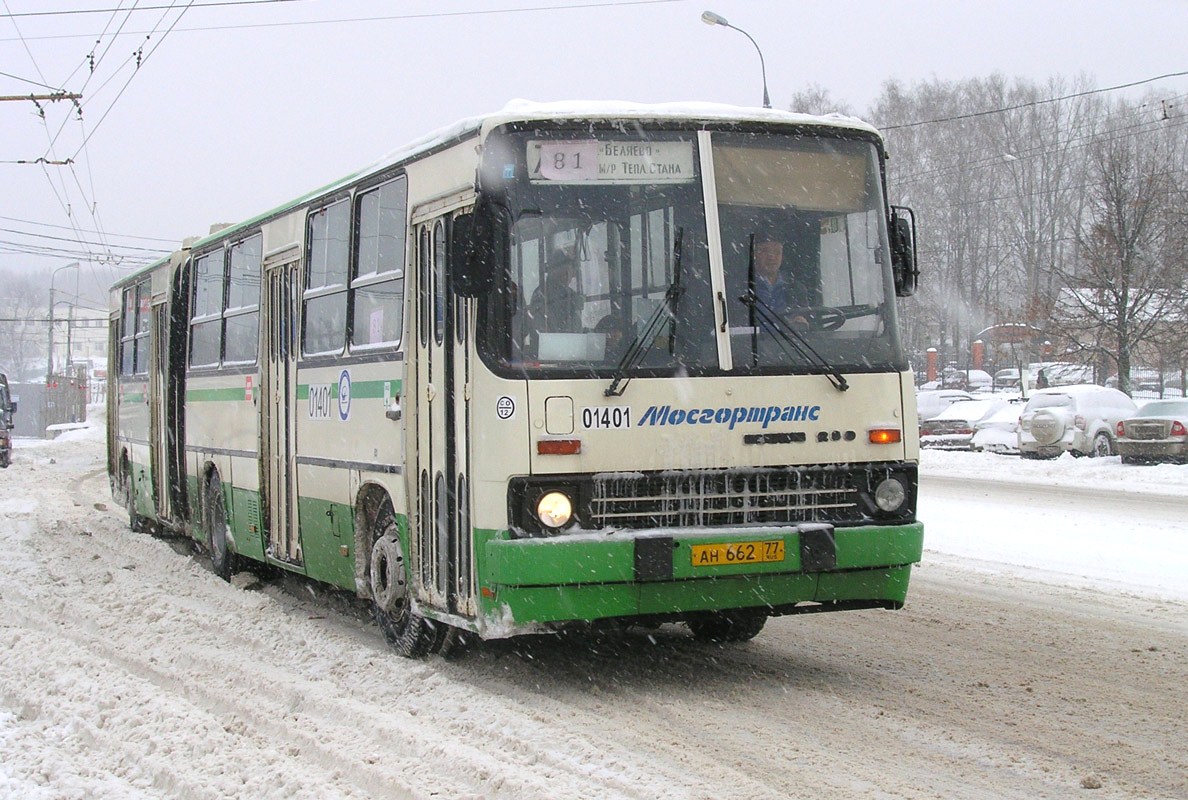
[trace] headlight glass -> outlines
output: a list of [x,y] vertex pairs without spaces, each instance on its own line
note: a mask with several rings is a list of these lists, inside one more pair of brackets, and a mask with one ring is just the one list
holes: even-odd
[[566,525],[572,517],[573,507],[572,502],[566,494],[556,491],[544,494],[537,503],[536,514],[541,523],[548,528],[557,529]]
[[886,512],[893,512],[901,508],[906,499],[906,490],[903,484],[896,478],[887,478],[880,482],[875,491],[875,502],[880,509]]

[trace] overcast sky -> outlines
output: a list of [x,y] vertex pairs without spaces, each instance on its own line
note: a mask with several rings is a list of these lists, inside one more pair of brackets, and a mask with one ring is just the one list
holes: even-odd
[[[787,109],[793,93],[815,83],[863,113],[888,81],[955,80],[998,73],[1043,82],[1054,76],[1088,75],[1095,87],[1115,86],[1188,70],[1188,0],[1001,0],[880,0],[338,0],[276,0],[202,8],[199,0],[183,15],[158,8],[128,15],[109,12],[133,0],[0,0],[0,96],[47,91],[41,84],[82,93],[83,123],[66,103],[46,104],[44,124],[30,102],[0,102],[0,266],[42,271],[80,259],[74,251],[102,249],[70,240],[98,241],[96,218],[112,243],[170,250],[185,236],[206,233],[211,223],[242,220],[368,164],[398,146],[460,118],[498,109],[509,100],[605,99],[650,102],[697,100],[759,106],[762,96],[758,56],[742,33],[701,23],[700,12],[710,8],[752,35],[765,54],[772,106]],[[1137,88],[1177,97],[1188,82],[1181,76]],[[95,261],[84,268],[98,279],[119,277],[121,270]],[[11,164],[40,158],[75,161],[70,167]],[[23,16],[34,12],[106,9],[105,13]],[[31,246],[69,251],[47,255],[11,252]],[[169,0],[138,0],[140,6],[169,6]],[[98,64],[92,76],[86,60],[93,48]]]

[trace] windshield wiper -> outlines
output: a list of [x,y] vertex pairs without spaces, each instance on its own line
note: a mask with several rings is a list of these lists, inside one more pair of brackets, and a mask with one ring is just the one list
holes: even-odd
[[771,308],[758,297],[753,288],[749,288],[747,292],[739,298],[750,310],[761,326],[769,330],[785,354],[791,355],[790,347],[802,359],[826,370],[826,376],[838,391],[848,391],[849,385],[841,372],[816,351],[802,334],[784,320]]
[[630,342],[616,369],[609,387],[604,392],[604,396],[621,396],[631,379],[625,375],[645,357],[666,322],[669,326],[670,353],[674,350],[676,320],[676,309],[684,289],[681,284],[681,264],[683,228],[677,228],[673,250],[673,266],[674,279],[667,288],[662,303],[657,306],[644,328]]

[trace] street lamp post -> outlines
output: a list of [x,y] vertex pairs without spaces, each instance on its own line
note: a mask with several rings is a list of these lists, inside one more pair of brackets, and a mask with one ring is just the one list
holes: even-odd
[[51,378],[53,374],[53,338],[55,321],[54,316],[55,301],[54,297],[55,293],[54,283],[58,273],[64,270],[73,268],[77,269],[81,265],[77,262],[74,262],[58,268],[52,272],[49,293],[49,326],[48,339],[47,370],[46,374],[47,380]]
[[704,23],[713,26],[721,26],[733,29],[741,33],[748,38],[755,47],[760,59],[762,80],[763,82],[763,108],[771,108],[766,78],[766,74],[764,58],[761,50],[758,45],[750,34],[740,28],[730,24],[725,18],[709,10],[702,12],[701,18]]

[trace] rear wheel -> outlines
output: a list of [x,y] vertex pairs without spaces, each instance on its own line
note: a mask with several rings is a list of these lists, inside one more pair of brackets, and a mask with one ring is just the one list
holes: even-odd
[[237,570],[238,558],[230,549],[227,531],[226,511],[224,501],[224,495],[219,477],[216,472],[209,481],[206,494],[206,523],[207,545],[210,553],[213,572],[225,581],[229,581],[232,574]]
[[1106,457],[1114,455],[1113,441],[1108,434],[1104,432],[1099,432],[1094,439],[1091,455],[1095,457]]
[[766,611],[754,609],[714,613],[688,620],[686,624],[699,641],[722,643],[747,641],[758,635],[763,628],[768,617]]
[[119,500],[126,508],[128,512],[130,529],[134,532],[141,533],[147,531],[147,519],[137,512],[132,467],[125,457],[121,462]]
[[400,655],[410,658],[419,658],[432,652],[440,647],[446,626],[436,624],[419,615],[414,608],[408,581],[408,573],[399,537],[399,531],[390,501],[385,499],[373,527],[373,544],[370,563],[370,585],[373,602],[373,616],[388,642]]

